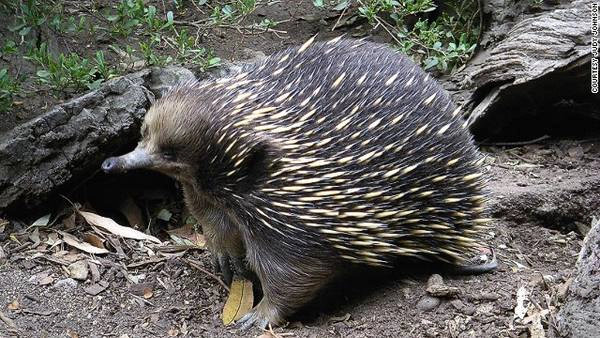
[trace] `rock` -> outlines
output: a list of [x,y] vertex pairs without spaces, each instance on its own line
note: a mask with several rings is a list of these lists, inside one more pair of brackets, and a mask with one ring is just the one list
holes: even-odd
[[440,299],[436,297],[432,297],[427,295],[424,295],[418,302],[416,306],[417,308],[418,309],[424,312],[433,310],[435,308],[441,303]]
[[77,287],[77,281],[71,278],[65,278],[56,282],[53,287],[56,288],[72,289]]
[[428,280],[426,289],[427,293],[432,296],[439,297],[447,297],[454,296],[460,294],[460,290],[456,287],[452,287],[445,285],[442,276],[438,274],[432,274]]
[[193,73],[189,69],[178,66],[169,66],[162,68],[156,67],[152,68],[149,86],[153,93],[158,97],[162,96],[165,92],[177,83],[192,81],[196,79]]
[[86,260],[80,260],[69,265],[67,269],[68,269],[71,278],[78,280],[84,281],[87,280],[88,275],[89,273],[88,264]]
[[592,227],[584,240],[582,248],[576,266],[576,271],[571,282],[566,296],[566,300],[558,315],[559,329],[563,335],[578,338],[598,336],[600,319],[600,271],[600,220],[595,219],[592,223]]

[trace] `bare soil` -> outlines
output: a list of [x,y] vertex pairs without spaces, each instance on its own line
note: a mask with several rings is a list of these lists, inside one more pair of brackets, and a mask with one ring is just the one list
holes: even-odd
[[[575,214],[557,212],[555,216],[565,222],[545,222],[534,208],[522,209],[533,201],[539,207],[538,198],[545,198],[546,209],[565,205],[564,192],[573,200],[581,199],[580,211],[595,207],[597,190],[600,165],[600,142],[564,142],[505,149],[495,147],[485,148],[488,155],[492,211],[497,219],[488,236],[496,251],[501,264],[496,272],[475,276],[442,275],[447,286],[457,288],[458,294],[435,298],[425,291],[435,267],[426,271],[409,266],[406,270],[372,274],[368,277],[351,276],[335,285],[322,297],[295,317],[287,327],[273,329],[275,333],[283,336],[308,337],[529,337],[534,312],[543,313],[542,323],[549,336],[557,336],[555,318],[579,252],[582,236],[579,232],[588,225],[592,214]],[[152,259],[135,251],[136,241],[127,241],[122,248],[124,255],[110,254],[103,257],[87,257],[88,263],[96,267],[99,273],[91,273],[85,281],[69,279],[65,267],[82,256],[77,250],[62,251],[62,257],[45,244],[32,249],[31,239],[22,245],[7,237],[1,244],[8,256],[0,270],[0,336],[41,337],[158,337],[178,336],[205,337],[258,336],[262,331],[241,332],[223,326],[220,318],[227,292],[208,272],[212,271],[209,253],[200,250],[158,255]],[[525,288],[532,305],[524,319],[515,319],[518,288]],[[197,260],[207,271],[201,272],[187,264],[187,259]],[[568,182],[564,188],[559,182]]]
[[[488,147],[491,207],[495,222],[488,239],[496,251],[501,264],[497,271],[479,276],[459,276],[442,274],[445,285],[458,288],[458,295],[434,298],[426,292],[427,283],[434,271],[418,272],[411,267],[401,271],[350,277],[331,288],[325,296],[296,316],[288,326],[274,329],[275,335],[302,337],[528,337],[533,329],[531,317],[536,313],[543,313],[541,324],[549,336],[556,336],[555,317],[578,254],[585,229],[594,214],[598,215],[600,158],[600,142],[573,141],[512,148]],[[187,263],[187,259],[194,259],[210,273],[212,269],[210,255],[201,249],[157,254],[155,260],[139,253],[139,242],[123,241],[122,252],[93,257],[65,246],[34,245],[35,241],[26,230],[0,227],[0,337],[232,337],[261,335],[263,331],[241,332],[222,326],[221,313],[227,293],[211,274],[196,270]],[[331,32],[331,26],[338,18],[314,8],[311,0],[298,1],[281,1],[252,14],[258,22],[263,16],[273,20],[287,20],[276,28],[289,34],[262,33],[243,35],[232,29],[217,29],[204,36],[203,42],[227,61],[243,59],[257,51],[268,54],[285,46],[300,43],[318,32],[322,38],[365,31],[360,25]],[[24,121],[58,100],[42,90],[27,97],[33,98],[14,122]],[[90,273],[85,280],[77,281],[68,277],[67,265],[83,258],[89,263]],[[533,306],[523,319],[515,318],[517,291],[524,287]],[[84,52],[86,45],[71,44],[74,51]],[[380,32],[371,32],[379,42],[387,38]],[[79,225],[69,231],[76,233],[85,230]],[[12,230],[21,232],[21,236],[11,236]],[[59,226],[43,235],[48,237]]]

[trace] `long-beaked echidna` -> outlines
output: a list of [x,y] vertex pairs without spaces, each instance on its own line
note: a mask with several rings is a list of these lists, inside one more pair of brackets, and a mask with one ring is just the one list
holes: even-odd
[[318,44],[312,38],[301,46],[281,51],[226,78],[178,85],[149,109],[141,129],[142,139],[131,153],[104,161],[103,169],[109,173],[138,168],[154,169],[180,180],[187,205],[203,227],[211,250],[225,266],[230,261],[245,264],[260,278],[264,296],[252,312],[242,319],[243,326],[277,324],[311,299],[319,289],[351,262],[385,267],[406,256],[458,263],[478,247],[486,219],[482,218],[484,198],[481,166],[483,161],[447,93],[431,78],[410,60],[383,45],[339,38]]

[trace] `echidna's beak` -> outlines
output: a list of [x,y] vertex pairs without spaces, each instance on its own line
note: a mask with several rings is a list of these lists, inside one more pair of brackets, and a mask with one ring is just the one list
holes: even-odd
[[144,168],[148,168],[152,166],[152,160],[151,158],[144,148],[138,147],[131,152],[121,156],[108,158],[102,163],[101,167],[105,173],[119,173],[134,169]]

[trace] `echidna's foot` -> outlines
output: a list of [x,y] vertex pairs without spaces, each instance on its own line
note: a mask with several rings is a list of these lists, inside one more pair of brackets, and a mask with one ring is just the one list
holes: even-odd
[[215,254],[213,260],[214,270],[221,273],[223,277],[224,281],[227,285],[231,285],[232,280],[234,275],[238,276],[242,276],[247,278],[250,274],[247,268],[243,257],[232,257],[226,254]]
[[282,322],[282,318],[280,313],[275,306],[270,303],[265,297],[252,310],[241,318],[235,323],[235,327],[241,330],[246,330],[252,327],[257,327],[263,329],[270,325],[274,326],[278,325]]
[[495,252],[493,248],[489,247],[490,248],[482,248],[481,252],[473,258],[469,259],[466,263],[462,265],[456,266],[452,269],[454,273],[461,274],[480,274],[490,272],[494,270],[498,267],[498,263]]

